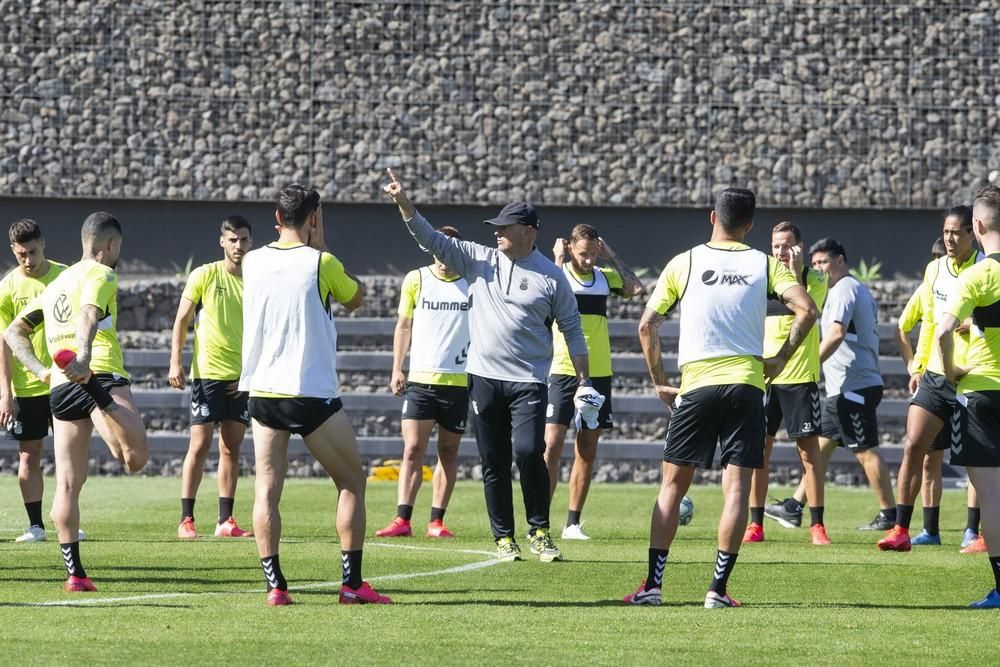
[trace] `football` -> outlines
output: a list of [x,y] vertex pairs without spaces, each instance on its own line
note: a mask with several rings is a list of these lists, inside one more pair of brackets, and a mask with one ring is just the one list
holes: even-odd
[[679,521],[680,525],[687,525],[693,520],[694,512],[694,507],[692,499],[685,495],[682,499],[680,505],[680,510]]

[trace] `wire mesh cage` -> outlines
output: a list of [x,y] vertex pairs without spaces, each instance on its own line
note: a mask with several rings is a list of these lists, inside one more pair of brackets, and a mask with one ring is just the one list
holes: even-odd
[[36,0],[0,0],[6,20],[0,39],[0,195],[267,200],[283,182],[309,181],[335,202],[378,202],[385,167],[398,168],[418,202],[500,204],[520,197],[549,205],[698,206],[710,204],[719,189],[733,185],[753,187],[762,205],[796,207],[942,207],[963,201],[987,182],[1000,182],[998,11],[987,2],[837,0],[657,2],[642,0],[585,3],[556,0],[414,0],[398,2],[326,0]]

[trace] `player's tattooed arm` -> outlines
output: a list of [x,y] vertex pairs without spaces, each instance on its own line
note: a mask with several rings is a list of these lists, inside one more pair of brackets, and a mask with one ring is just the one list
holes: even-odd
[[658,397],[668,406],[672,406],[679,392],[679,388],[671,386],[667,375],[663,367],[662,356],[662,349],[659,334],[659,329],[664,320],[665,316],[649,308],[645,308],[639,324],[638,332],[644,358]]
[[639,278],[617,254],[603,238],[599,238],[601,256],[609,262],[622,279],[622,295],[627,298],[640,296],[646,293],[645,287]]
[[763,360],[765,376],[770,379],[776,378],[781,372],[792,355],[802,342],[814,324],[819,314],[815,304],[802,285],[798,284],[785,290],[778,298],[793,311],[794,319],[788,337],[779,352],[774,356]]
[[12,352],[31,373],[47,384],[49,380],[50,371],[37,357],[30,339],[33,328],[31,324],[23,319],[18,319],[13,322],[4,333],[4,337]]

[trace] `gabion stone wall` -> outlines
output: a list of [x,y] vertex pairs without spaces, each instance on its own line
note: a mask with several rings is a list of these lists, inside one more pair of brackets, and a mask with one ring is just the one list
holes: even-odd
[[522,197],[549,205],[705,205],[726,185],[750,185],[763,205],[807,207],[943,207],[967,201],[975,189],[1000,178],[1000,135],[997,131],[1000,71],[999,11],[992,2],[917,0],[678,1],[426,0],[401,2],[318,0],[0,0],[4,29],[0,37],[0,195],[225,199],[270,199],[276,186],[292,180],[312,182],[334,201],[378,202],[384,167],[395,167],[420,203],[501,203]]

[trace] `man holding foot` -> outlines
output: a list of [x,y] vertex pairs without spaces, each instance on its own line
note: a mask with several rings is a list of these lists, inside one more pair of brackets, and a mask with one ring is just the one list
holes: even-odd
[[[121,253],[122,225],[109,213],[99,212],[89,215],[81,228],[82,259],[62,272],[35,300],[25,307],[4,334],[13,352],[30,372],[51,386],[50,405],[52,410],[57,487],[51,513],[59,535],[61,553],[68,575],[64,588],[72,593],[97,590],[87,575],[79,553],[80,493],[87,477],[91,434],[95,427],[113,454],[131,473],[140,470],[149,458],[145,427],[133,401],[117,335],[117,276],[114,270]],[[44,323],[47,349],[55,363],[50,369],[39,360],[29,336]]]

